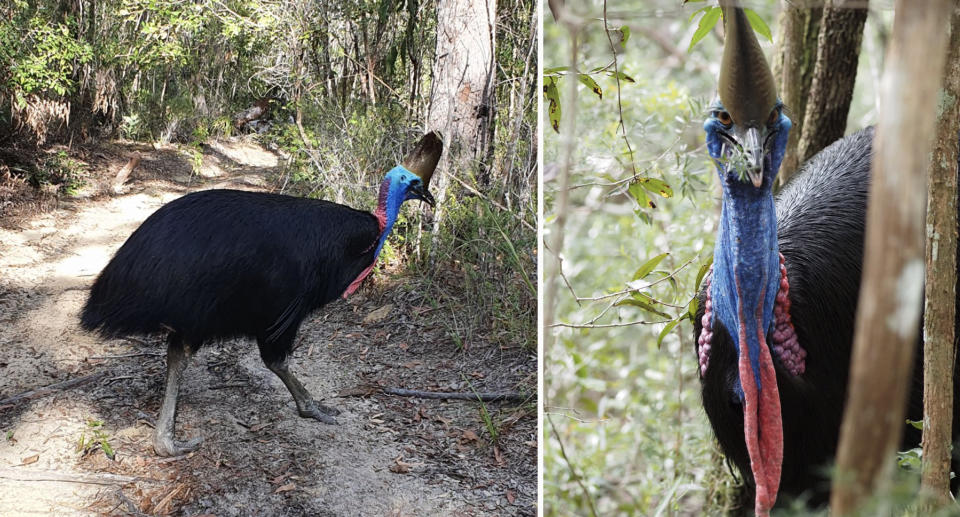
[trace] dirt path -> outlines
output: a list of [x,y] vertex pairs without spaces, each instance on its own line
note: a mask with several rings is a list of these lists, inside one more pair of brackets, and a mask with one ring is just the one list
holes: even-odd
[[[343,410],[336,427],[297,417],[292,400],[280,381],[263,366],[252,341],[232,340],[203,348],[187,370],[178,421],[180,435],[202,435],[206,441],[199,451],[185,457],[162,460],[153,454],[149,439],[160,402],[165,365],[160,336],[145,338],[145,342],[99,339],[78,329],[77,314],[97,273],[138,224],[161,205],[188,192],[208,188],[265,189],[278,158],[255,145],[236,141],[205,147],[203,174],[197,177],[176,150],[143,148],[143,161],[128,182],[127,194],[65,200],[55,209],[0,228],[0,400],[36,388],[95,373],[102,376],[81,387],[0,408],[0,515],[42,514],[387,515],[534,515],[536,494],[536,403],[486,405],[497,439],[492,440],[478,403],[397,398],[379,393],[381,386],[444,391],[495,391],[535,385],[535,361],[527,350],[480,346],[459,350],[436,321],[438,311],[394,278],[381,278],[350,298],[322,309],[304,323],[293,368],[312,394]],[[76,450],[81,439],[88,442],[102,436],[117,453],[113,462],[97,447],[86,455]],[[122,165],[125,150],[99,160],[105,178]],[[365,316],[388,305],[392,307],[384,319],[363,325]]]

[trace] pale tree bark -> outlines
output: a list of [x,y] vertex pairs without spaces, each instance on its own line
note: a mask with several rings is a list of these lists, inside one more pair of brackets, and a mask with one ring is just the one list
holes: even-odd
[[778,184],[783,185],[793,175],[800,164],[797,153],[797,148],[803,129],[803,120],[817,54],[817,42],[822,12],[820,1],[804,3],[791,0],[784,0],[779,22],[780,30],[779,48],[773,62],[773,73],[778,82],[778,90],[793,124],[789,137],[786,151],[778,176]]
[[427,118],[427,130],[439,130],[443,133],[445,149],[438,168],[440,172],[435,178],[435,196],[437,200],[435,228],[441,223],[449,173],[465,178],[472,173],[483,183],[489,175],[484,165],[492,146],[494,114],[495,44],[495,22],[496,0],[441,0],[437,6],[437,41],[435,62],[433,68],[433,81]]
[[880,88],[883,105],[875,138],[866,234],[863,275],[858,306],[848,394],[841,431],[831,505],[834,515],[850,515],[865,497],[886,486],[892,473],[894,453],[902,435],[922,301],[924,255],[925,186],[936,121],[936,99],[946,55],[952,0],[933,0],[921,3],[897,0],[893,35]]
[[809,97],[806,104],[802,132],[798,145],[798,158],[801,164],[830,144],[843,136],[845,129],[856,77],[859,54],[867,12],[867,0],[826,0],[818,38],[817,55]]
[[925,310],[924,315],[924,413],[922,471],[922,488],[936,506],[950,502],[950,471],[954,394],[957,257],[957,233],[958,131],[960,131],[960,0],[955,0],[949,51],[939,98],[937,129],[928,185]]

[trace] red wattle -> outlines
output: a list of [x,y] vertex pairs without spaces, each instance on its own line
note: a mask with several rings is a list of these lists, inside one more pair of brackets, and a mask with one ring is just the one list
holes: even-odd
[[765,340],[765,334],[762,327],[762,307],[763,293],[760,294],[761,305],[757,309],[756,319],[759,348],[759,362],[761,388],[757,386],[752,366],[750,362],[742,306],[738,309],[740,322],[739,336],[740,350],[738,365],[741,384],[744,394],[744,436],[749,455],[756,488],[755,512],[758,517],[766,517],[776,501],[781,474],[783,454],[783,440],[781,410],[775,372],[771,355]]
[[[389,181],[384,181],[381,187],[377,209],[373,213],[378,223],[380,234],[385,230],[386,224],[386,199],[389,189]],[[357,276],[345,290],[342,295],[342,298],[345,299],[351,294],[358,289],[360,285],[371,272],[376,264],[377,257],[374,257],[374,261]],[[375,240],[371,245],[371,249],[378,244]]]

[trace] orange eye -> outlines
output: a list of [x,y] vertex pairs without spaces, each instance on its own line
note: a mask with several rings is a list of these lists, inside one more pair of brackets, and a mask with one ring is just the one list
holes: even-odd
[[724,125],[729,125],[733,122],[728,112],[724,111],[719,111],[716,116],[719,121]]

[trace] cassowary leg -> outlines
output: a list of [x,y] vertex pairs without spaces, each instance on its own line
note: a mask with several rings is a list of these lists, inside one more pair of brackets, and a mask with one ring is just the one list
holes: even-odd
[[285,333],[275,340],[269,340],[263,337],[258,337],[258,344],[261,357],[268,368],[277,375],[287,388],[293,397],[301,417],[310,418],[329,424],[337,424],[333,416],[338,415],[340,410],[317,403],[307,390],[288,368],[288,356],[293,347],[293,343],[299,325],[293,325]]
[[168,336],[167,367],[167,382],[159,417],[156,424],[153,444],[155,452],[161,456],[175,456],[185,454],[197,449],[203,440],[200,436],[186,441],[175,441],[175,424],[178,392],[184,371],[188,364],[190,352],[189,347],[184,345],[180,335],[174,332]]
[[323,405],[315,401],[310,394],[298,379],[289,370],[287,366],[287,361],[283,360],[266,363],[269,369],[277,375],[289,390],[294,399],[300,416],[312,418],[328,424],[335,424],[337,423],[333,416],[340,413],[338,409]]

